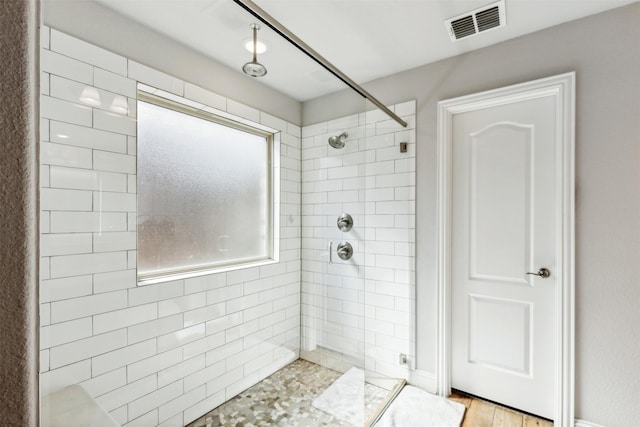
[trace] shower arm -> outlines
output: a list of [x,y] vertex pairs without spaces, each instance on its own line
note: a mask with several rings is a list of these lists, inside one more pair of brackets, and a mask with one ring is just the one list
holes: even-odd
[[305,54],[359,94],[368,100],[403,127],[407,127],[407,123],[388,108],[377,99],[322,56],[260,7],[250,0],[233,0],[233,1],[280,35]]

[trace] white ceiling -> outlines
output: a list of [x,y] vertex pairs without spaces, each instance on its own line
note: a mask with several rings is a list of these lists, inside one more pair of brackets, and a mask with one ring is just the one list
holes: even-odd
[[[493,2],[487,0],[253,0],[261,7],[356,82],[361,83],[487,46],[562,23],[631,3],[638,0],[506,0],[506,26],[455,42],[451,42],[444,24],[445,20]],[[251,54],[243,49],[243,41],[251,37],[249,26],[255,19],[231,0],[95,0],[144,25],[152,28],[240,72],[242,65],[251,60]],[[269,50],[257,59],[269,69],[262,82],[302,102],[344,88],[343,84],[264,25],[257,37],[267,43]]]

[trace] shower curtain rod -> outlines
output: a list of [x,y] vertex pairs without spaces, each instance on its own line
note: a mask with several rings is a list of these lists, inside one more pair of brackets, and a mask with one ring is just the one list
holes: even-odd
[[284,38],[301,51],[351,88],[359,94],[371,102],[377,107],[402,126],[407,128],[407,122],[403,120],[372,95],[327,60],[284,26],[260,7],[250,0],[232,0],[237,4],[246,10],[251,14]]

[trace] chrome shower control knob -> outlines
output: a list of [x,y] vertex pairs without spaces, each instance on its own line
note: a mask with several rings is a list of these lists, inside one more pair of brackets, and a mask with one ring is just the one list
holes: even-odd
[[343,213],[338,217],[337,221],[337,225],[340,230],[344,232],[347,232],[351,230],[353,226],[353,219],[349,214],[345,213]]
[[337,253],[339,257],[343,260],[348,260],[352,257],[353,253],[353,248],[351,244],[345,241],[340,243],[337,248]]

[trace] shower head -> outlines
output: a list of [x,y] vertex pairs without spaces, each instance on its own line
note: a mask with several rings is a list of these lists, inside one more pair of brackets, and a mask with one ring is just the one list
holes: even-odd
[[343,148],[348,137],[348,132],[344,132],[339,135],[330,137],[328,141],[330,145],[334,148],[339,149]]
[[252,77],[261,77],[267,74],[266,68],[261,64],[257,62],[257,32],[261,27],[257,24],[251,24],[250,28],[253,30],[253,57],[251,62],[248,62],[243,65],[242,69],[244,73]]

